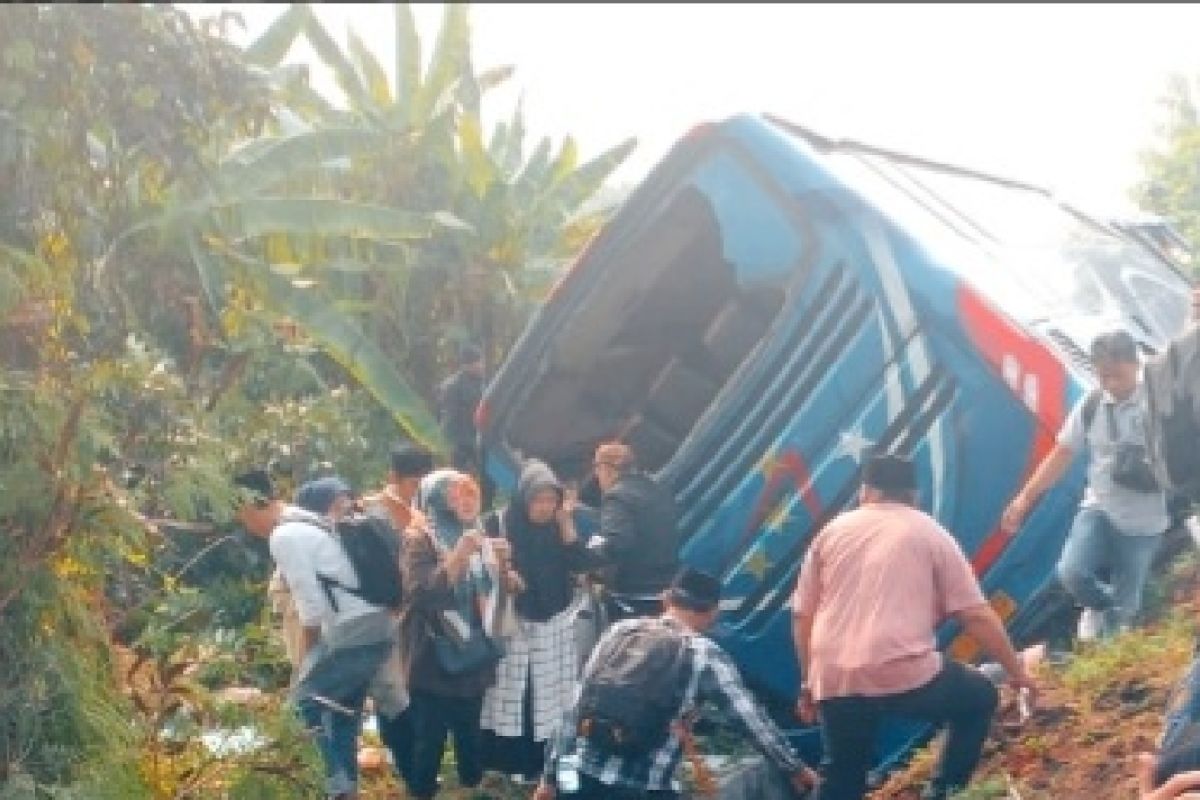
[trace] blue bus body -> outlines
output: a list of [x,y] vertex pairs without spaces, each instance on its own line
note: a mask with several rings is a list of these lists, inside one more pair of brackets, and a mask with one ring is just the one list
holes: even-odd
[[[1189,308],[1187,283],[1160,256],[1112,226],[1089,219],[1039,189],[850,142],[832,141],[774,118],[745,115],[698,128],[681,141],[624,204],[556,288],[489,386],[478,415],[490,475],[502,488],[511,487],[522,455],[543,457],[566,478],[584,478],[596,442],[618,437],[628,441],[677,496],[683,509],[684,561],[720,574],[726,597],[716,637],[735,657],[748,681],[779,709],[791,704],[798,681],[787,605],[806,546],[828,519],[855,504],[864,450],[878,445],[913,455],[920,471],[921,505],[957,537],[1017,643],[1025,641],[1054,603],[1054,566],[1083,487],[1084,471],[1078,462],[1013,537],[1000,530],[1001,510],[1044,455],[1074,402],[1094,384],[1084,354],[1093,335],[1111,327],[1127,327],[1152,351],[1182,326]],[[927,731],[898,720],[879,740],[879,765],[888,767]],[[977,647],[947,624],[939,640],[956,658],[977,659]],[[820,748],[816,731],[794,728],[795,741],[812,755]]]

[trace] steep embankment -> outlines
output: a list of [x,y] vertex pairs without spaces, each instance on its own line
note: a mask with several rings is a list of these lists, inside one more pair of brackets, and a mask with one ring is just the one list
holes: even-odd
[[[1137,753],[1153,749],[1159,735],[1167,701],[1189,662],[1196,635],[1200,595],[1200,572],[1196,558],[1190,553],[1178,558],[1164,577],[1150,590],[1153,621],[1147,627],[1103,644],[1082,646],[1060,663],[1040,663],[1038,670],[1044,691],[1033,718],[1020,725],[1012,696],[1004,694],[1004,713],[996,723],[974,786],[960,796],[963,800],[1128,800],[1137,796],[1132,763]],[[934,748],[919,753],[905,772],[898,774],[874,795],[875,800],[914,800],[933,766]]]

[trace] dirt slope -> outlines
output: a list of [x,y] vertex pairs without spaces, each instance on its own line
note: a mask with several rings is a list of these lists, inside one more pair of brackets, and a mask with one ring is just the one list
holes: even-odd
[[[1004,695],[1005,712],[995,726],[974,786],[962,795],[963,800],[1076,800],[1134,799],[1133,758],[1139,752],[1155,749],[1168,699],[1190,660],[1196,638],[1200,576],[1194,556],[1182,557],[1157,586],[1157,619],[1147,627],[1104,644],[1079,647],[1063,664],[1042,663],[1039,672],[1045,692],[1032,719],[1020,726],[1013,698]],[[874,800],[908,800],[917,796],[933,765],[933,754],[929,749],[915,756],[909,767],[873,795]]]

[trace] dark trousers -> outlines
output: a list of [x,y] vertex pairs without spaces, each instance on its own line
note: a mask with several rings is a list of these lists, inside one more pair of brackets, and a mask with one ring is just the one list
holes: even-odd
[[826,699],[819,704],[825,751],[825,780],[818,795],[820,800],[861,800],[865,795],[867,773],[874,760],[874,745],[880,721],[886,716],[904,716],[946,725],[948,733],[933,781],[934,796],[944,796],[967,785],[979,759],[999,697],[996,687],[979,671],[948,660],[939,674],[927,684],[912,691],[881,697],[847,697]]
[[519,737],[500,736],[491,731],[482,731],[482,759],[486,769],[513,775],[520,775],[530,779],[537,779],[542,773],[545,761],[546,742],[537,741],[534,736],[533,713],[533,677],[531,672],[527,676],[522,708],[523,732]]
[[396,769],[406,786],[411,786],[413,782],[414,749],[417,734],[413,724],[413,713],[411,707],[392,718],[378,716],[378,729],[381,740],[390,752]]
[[588,775],[580,773],[580,792],[559,795],[565,799],[576,800],[677,800],[680,796],[677,792],[668,790],[660,791],[642,791],[606,785]]
[[481,758],[481,730],[480,726],[483,696],[469,697],[453,697],[413,691],[408,712],[411,716],[411,725],[416,734],[413,753],[412,779],[408,787],[416,798],[432,798],[437,790],[437,780],[448,735],[452,736],[459,781],[464,787],[476,787],[484,776]]

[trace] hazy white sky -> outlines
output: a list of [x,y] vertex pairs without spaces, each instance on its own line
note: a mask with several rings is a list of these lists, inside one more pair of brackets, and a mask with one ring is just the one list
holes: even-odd
[[[510,85],[485,99],[485,112],[507,115],[521,92],[533,134],[574,134],[585,158],[634,134],[640,148],[615,179],[636,182],[691,125],[745,111],[771,111],[827,135],[848,137],[1046,185],[1096,211],[1119,210],[1127,205],[1127,188],[1139,177],[1138,152],[1152,143],[1160,115],[1157,102],[1170,72],[1200,73],[1200,6],[1190,5],[657,5],[479,4],[472,8],[474,55],[479,68],[512,63],[518,70]],[[340,39],[349,23],[389,65],[393,32],[387,4],[322,5],[318,13]],[[198,13],[234,6],[244,14],[254,36],[283,6],[206,3]],[[440,4],[415,8],[428,56],[442,11]],[[311,59],[311,51],[296,50],[292,58]]]

